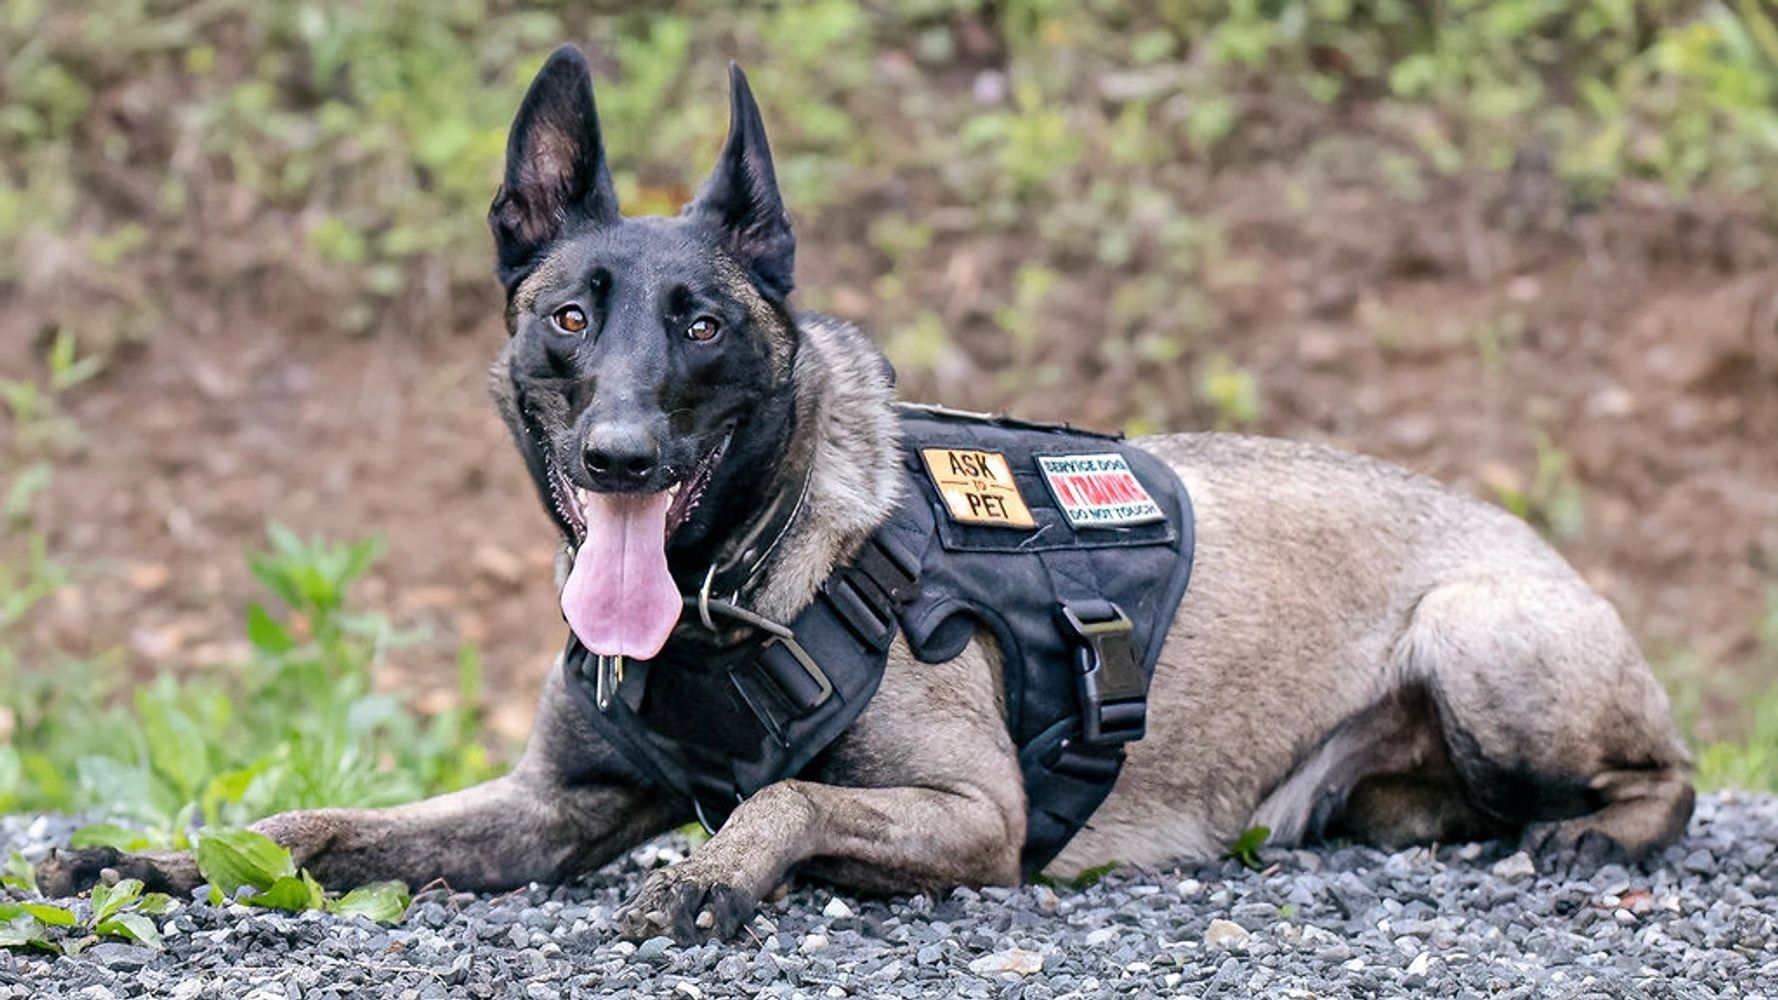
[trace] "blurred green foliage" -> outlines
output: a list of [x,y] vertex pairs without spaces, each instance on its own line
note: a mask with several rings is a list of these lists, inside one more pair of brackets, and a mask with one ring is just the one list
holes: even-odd
[[81,431],[65,413],[65,398],[98,370],[97,356],[82,354],[66,331],[49,347],[44,378],[0,381],[13,431],[0,447],[0,812],[84,809],[129,825],[97,824],[80,832],[78,843],[133,849],[187,845],[191,825],[240,824],[286,808],[394,804],[490,778],[498,769],[481,742],[481,662],[472,646],[460,649],[456,707],[425,717],[374,685],[386,651],[407,639],[380,616],[353,611],[350,589],[371,567],[381,547],[374,540],[343,544],[303,539],[273,523],[265,550],[248,554],[249,568],[272,602],[248,604],[245,627],[250,653],[239,661],[138,683],[111,650],[85,656],[26,649],[21,640],[28,617],[78,573],[56,561],[37,522],[56,464]]
[[135,849],[187,846],[192,823],[238,825],[277,811],[307,807],[394,804],[490,778],[497,770],[480,741],[480,664],[471,648],[461,653],[458,707],[424,718],[372,684],[384,650],[402,640],[381,617],[352,613],[346,599],[350,585],[370,567],[379,546],[372,541],[344,545],[301,539],[274,524],[268,549],[250,556],[254,576],[284,605],[280,613],[252,603],[245,628],[253,650],[248,660],[183,676],[164,675],[137,685],[108,659],[64,659],[46,669],[19,664],[0,623],[0,709],[11,732],[0,748],[0,811],[89,810],[124,821],[128,826],[96,825],[77,833],[77,844]]
[[[1778,681],[1771,681],[1763,691],[1757,691],[1747,700],[1748,716],[1745,732],[1737,739],[1712,741],[1698,751],[1699,782],[1707,788],[1742,788],[1778,793]],[[1759,675],[1768,678],[1778,677],[1778,584],[1774,584],[1767,594],[1766,606],[1757,630],[1761,660],[1766,668]]]
[[[685,0],[651,5],[523,5],[495,0],[288,3],[12,0],[0,25],[0,289],[52,261],[64,274],[138,268],[162,280],[74,282],[58,312],[97,295],[135,307],[59,317],[99,349],[174,320],[166,288],[200,279],[218,287],[271,270],[328,306],[308,326],[370,332],[398,313],[404,326],[459,323],[489,315],[484,211],[498,179],[506,126],[529,75],[558,40],[578,40],[591,51],[620,197],[631,212],[674,212],[706,170],[725,125],[721,62],[732,55],[751,67],[795,212],[819,225],[847,193],[904,179],[960,210],[945,224],[1031,236],[1031,272],[1093,287],[1105,316],[1035,315],[1025,270],[986,312],[1039,389],[1057,362],[1018,345],[1088,320],[1110,332],[1096,348],[1104,365],[1164,365],[1188,352],[1218,317],[1180,288],[1211,279],[1221,265],[1214,229],[1173,210],[1183,173],[1252,156],[1256,146],[1304,138],[1275,127],[1280,101],[1364,111],[1377,126],[1372,173],[1403,197],[1425,196],[1426,178],[1461,171],[1548,170],[1579,206],[1614,196],[1625,182],[1778,200],[1778,174],[1764,167],[1778,148],[1778,18],[1759,0],[1006,0],[795,0],[754,8]],[[905,365],[942,363],[929,308],[898,299],[891,282],[872,318]],[[890,275],[945,256],[944,231],[878,232],[868,235]],[[1136,398],[1136,426],[1165,423],[1163,402]]]

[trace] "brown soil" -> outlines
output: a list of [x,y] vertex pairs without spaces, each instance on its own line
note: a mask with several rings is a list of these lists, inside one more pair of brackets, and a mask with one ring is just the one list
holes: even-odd
[[[1643,200],[1549,223],[1523,218],[1524,196],[1505,183],[1470,182],[1411,204],[1364,186],[1311,180],[1306,206],[1287,207],[1288,167],[1219,172],[1183,208],[1219,219],[1228,243],[1205,288],[1220,322],[1194,356],[1220,351],[1258,377],[1262,433],[1325,440],[1405,463],[1485,496],[1532,484],[1539,432],[1567,455],[1583,501],[1584,531],[1561,547],[1622,612],[1660,663],[1683,651],[1720,679],[1755,663],[1754,627],[1778,570],[1778,260],[1770,234],[1753,218]],[[538,680],[564,635],[551,582],[552,532],[483,389],[483,369],[503,339],[493,283],[456,329],[384,329],[369,340],[305,332],[315,298],[283,308],[258,296],[195,289],[175,306],[205,314],[186,325],[155,331],[68,400],[85,440],[59,464],[44,519],[53,552],[80,572],[30,627],[42,647],[88,653],[117,647],[141,671],[226,660],[241,654],[244,604],[257,595],[240,553],[261,541],[267,519],[340,538],[382,533],[388,552],[360,593],[363,603],[433,637],[393,656],[387,683],[416,691],[423,704],[447,698],[456,642],[473,640],[483,651],[499,729],[522,735]],[[1023,248],[1012,236],[950,240],[903,277],[907,295],[957,317],[961,364],[940,374],[908,373],[906,392],[966,407],[1010,407],[1028,415],[1117,427],[1141,398],[1171,399],[1172,430],[1208,426],[1189,363],[1132,370],[1091,360],[1097,302],[1051,302],[1083,317],[1076,344],[1051,351],[1070,365],[1066,388],[1024,392],[979,388],[1004,353],[1003,337],[969,305],[969,296],[1005,295]],[[804,294],[870,327],[881,263],[856,241],[876,203],[870,193],[804,224]],[[1724,705],[1737,685],[1714,685]]]

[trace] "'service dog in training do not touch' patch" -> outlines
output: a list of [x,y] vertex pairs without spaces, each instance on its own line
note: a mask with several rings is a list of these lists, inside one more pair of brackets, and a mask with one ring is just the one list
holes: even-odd
[[[896,404],[889,364],[856,328],[789,308],[795,246],[758,109],[738,68],[732,72],[732,125],[714,172],[678,218],[623,218],[616,204],[584,57],[565,46],[540,71],[511,126],[504,183],[490,211],[510,338],[491,371],[493,394],[565,543],[558,582],[572,638],[546,683],[529,748],[509,775],[464,791],[392,809],[287,812],[256,824],[330,886],[394,879],[488,891],[570,878],[693,818],[719,829],[685,861],[654,873],[619,917],[624,933],[692,938],[732,933],[794,871],[864,890],[902,892],[1219,853],[1245,829],[1262,824],[1284,845],[1337,834],[1386,844],[1519,835],[1533,851],[1643,854],[1678,837],[1693,808],[1689,761],[1661,690],[1613,609],[1518,518],[1391,465],[1323,447],[1215,433],[1122,439]],[[164,889],[189,889],[200,877],[188,857],[62,851],[38,875],[50,890],[88,885],[107,865]]]

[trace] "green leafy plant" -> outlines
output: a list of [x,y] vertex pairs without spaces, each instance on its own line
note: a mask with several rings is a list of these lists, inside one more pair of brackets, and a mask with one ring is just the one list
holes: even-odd
[[[1749,710],[1746,730],[1736,739],[1712,741],[1697,753],[1698,781],[1705,788],[1736,788],[1778,793],[1778,682],[1773,682],[1748,700]],[[1778,583],[1768,589],[1765,607],[1757,628],[1760,661],[1767,669],[1762,672],[1767,678],[1778,674]]]
[[1251,372],[1235,364],[1223,355],[1213,355],[1202,367],[1199,373],[1199,392],[1212,407],[1217,428],[1229,430],[1247,427],[1258,420],[1260,413],[1260,401],[1257,381]]
[[[380,548],[375,541],[340,544],[302,538],[273,525],[268,549],[249,556],[250,566],[278,605],[250,604],[246,627],[253,654],[244,662],[189,676],[160,676],[120,703],[112,699],[119,676],[89,664],[58,677],[28,671],[0,690],[0,705],[10,712],[18,731],[12,746],[0,745],[0,801],[15,809],[100,809],[121,821],[95,824],[77,832],[74,843],[130,850],[187,848],[193,823],[229,827],[289,808],[393,804],[489,778],[499,769],[480,741],[480,664],[472,649],[464,649],[459,662],[460,700],[456,708],[424,718],[372,683],[387,648],[406,639],[380,617],[354,612],[348,599],[352,585],[370,568]],[[94,672],[88,683],[73,683],[80,668]]]
[[153,918],[170,912],[179,904],[163,893],[146,893],[142,881],[128,878],[111,885],[101,883],[93,887],[85,920],[71,907],[49,902],[0,900],[0,947],[27,948],[58,954],[77,954],[104,937],[120,938],[157,950],[163,948],[161,933]]
[[[246,829],[206,829],[198,839],[194,852],[201,874],[209,881],[212,904],[234,901],[245,905],[294,912],[317,910],[344,916],[361,916],[387,925],[400,922],[412,900],[405,884],[398,881],[373,882],[340,895],[327,894],[309,872],[295,868],[290,852],[264,836]],[[119,938],[158,950],[163,947],[161,931],[153,918],[166,914],[180,905],[166,894],[145,892],[141,880],[125,879],[109,885],[101,882],[92,888],[84,921],[73,906],[37,900],[0,900],[0,947],[33,949],[59,954],[77,954],[101,938]],[[7,888],[36,892],[28,867],[15,853],[10,867],[15,873],[22,864],[26,877],[7,876]]]
[[398,881],[377,882],[361,886],[336,898],[328,896],[309,871],[296,869],[289,851],[265,836],[249,830],[219,829],[203,831],[194,853],[201,873],[209,883],[212,904],[232,899],[243,904],[295,912],[315,909],[342,915],[360,915],[382,923],[399,923],[411,900],[406,885]]
[[[66,450],[79,442],[79,426],[62,411],[66,392],[100,373],[106,360],[98,354],[80,355],[73,332],[61,330],[52,342],[44,360],[48,377],[41,379],[0,378],[0,400],[12,425],[13,449],[21,456],[44,455]],[[29,495],[47,484],[47,471],[47,464],[26,467],[27,479],[23,476],[8,490],[4,508],[10,521],[17,517]]]
[[1271,829],[1265,826],[1255,826],[1242,832],[1230,846],[1225,857],[1236,861],[1250,870],[1259,871],[1263,866],[1258,851],[1264,845],[1271,835]]
[[1535,469],[1528,485],[1509,470],[1502,468],[1491,469],[1485,479],[1503,506],[1548,535],[1560,541],[1572,541],[1584,534],[1585,518],[1582,487],[1573,471],[1569,454],[1540,431],[1534,437]]

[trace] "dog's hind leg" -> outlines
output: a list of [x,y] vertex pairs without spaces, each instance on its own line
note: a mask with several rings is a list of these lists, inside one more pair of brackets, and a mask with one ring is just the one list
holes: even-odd
[[[276,814],[252,826],[290,850],[295,865],[307,869],[329,888],[348,888],[371,881],[399,878],[415,888],[439,878],[461,890],[500,891],[535,881],[559,881],[602,864],[617,853],[684,820],[683,808],[643,789],[628,764],[587,726],[560,686],[559,674],[553,673],[544,693],[530,745],[520,763],[508,775],[461,791],[405,805],[379,809],[315,809]],[[140,878],[153,890],[186,893],[204,880],[191,856],[175,854],[126,855],[102,848],[59,851],[38,867],[39,884],[47,895],[66,897],[93,884],[107,867],[124,877]]]
[[1625,854],[1639,858],[1673,841],[1682,833],[1694,803],[1689,758],[1673,727],[1667,699],[1612,607],[1573,575],[1553,573],[1487,575],[1437,586],[1421,599],[1395,652],[1394,666],[1407,680],[1424,682],[1432,693],[1449,756],[1465,794],[1479,813],[1507,828],[1524,828],[1526,847],[1541,853]]

